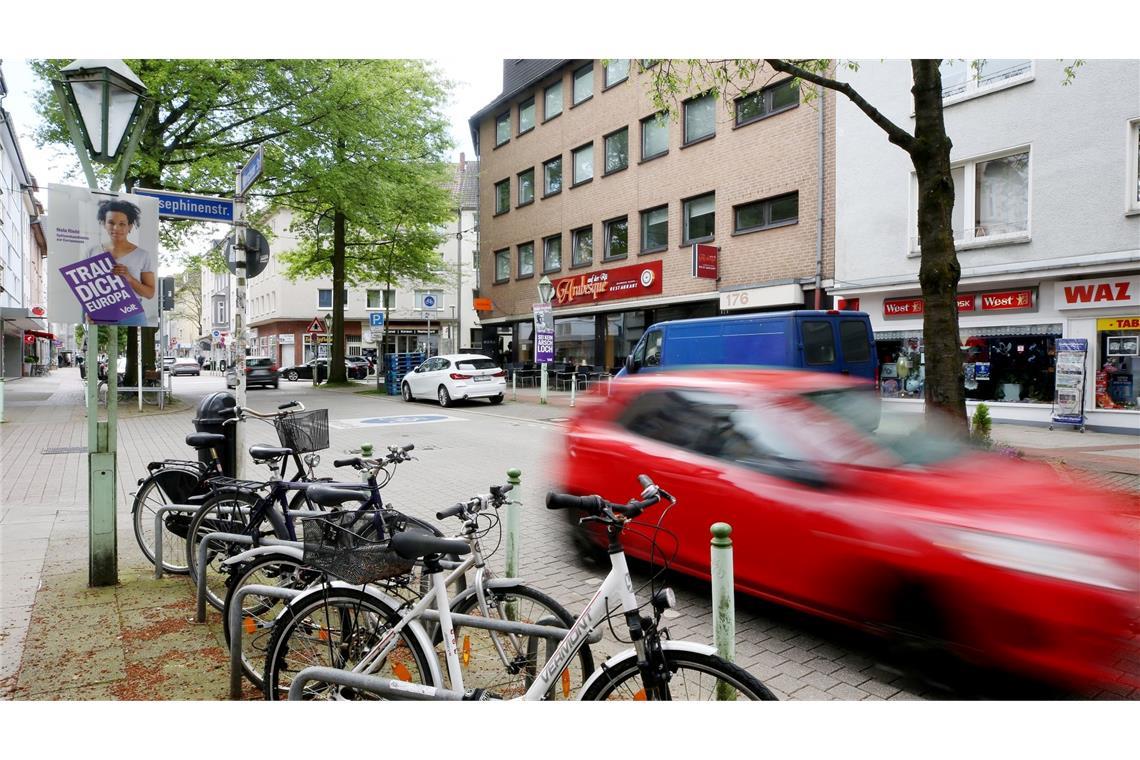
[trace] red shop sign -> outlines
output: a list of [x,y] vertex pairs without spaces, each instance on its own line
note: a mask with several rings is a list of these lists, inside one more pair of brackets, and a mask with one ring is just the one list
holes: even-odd
[[1034,290],[1033,288],[982,294],[981,305],[982,311],[995,311],[1024,310],[1033,308],[1034,300]]
[[[920,316],[924,314],[924,299],[920,297],[910,297],[906,298],[899,298],[885,299],[883,306],[885,317],[909,317]],[[975,294],[957,294],[957,307],[958,313],[975,311]]]
[[660,294],[663,290],[662,275],[662,262],[658,260],[642,264],[612,268],[554,280],[554,298],[552,302],[555,307]]

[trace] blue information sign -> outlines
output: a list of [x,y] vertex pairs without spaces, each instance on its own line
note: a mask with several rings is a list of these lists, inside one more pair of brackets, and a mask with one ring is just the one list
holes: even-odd
[[243,168],[240,173],[239,194],[243,194],[254,182],[259,177],[262,172],[263,166],[263,150],[260,145],[254,154]]
[[159,206],[159,217],[171,218],[232,223],[234,201],[230,199],[142,188],[134,188],[131,193],[157,198]]
[[370,327],[382,327],[384,323],[384,316],[383,312],[369,312]]

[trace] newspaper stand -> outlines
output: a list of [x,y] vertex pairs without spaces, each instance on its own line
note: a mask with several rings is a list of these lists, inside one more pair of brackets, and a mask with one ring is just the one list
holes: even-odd
[[1057,339],[1056,347],[1055,392],[1049,429],[1052,430],[1056,424],[1074,425],[1081,433],[1085,432],[1084,394],[1086,357],[1088,349],[1088,341],[1084,339]]

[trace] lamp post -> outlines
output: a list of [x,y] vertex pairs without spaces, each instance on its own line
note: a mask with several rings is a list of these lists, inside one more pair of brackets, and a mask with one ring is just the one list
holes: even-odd
[[[98,184],[91,161],[112,165],[118,161],[109,191],[116,194],[122,184],[154,103],[146,97],[147,88],[122,60],[80,59],[61,69],[62,79],[53,81],[53,88],[90,189],[97,190]],[[96,325],[87,324],[87,380],[89,531],[89,586],[117,585],[116,490],[116,451],[118,342],[117,329],[112,330],[108,344],[107,383],[107,421],[100,421],[98,407],[98,334]]]
[[[548,276],[544,275],[539,282],[537,288],[540,301],[543,305],[548,305],[551,303],[554,288]],[[548,362],[541,362],[540,381],[540,391],[539,398],[540,404],[548,404]],[[536,324],[535,335],[535,344],[536,350],[538,345],[538,333]]]

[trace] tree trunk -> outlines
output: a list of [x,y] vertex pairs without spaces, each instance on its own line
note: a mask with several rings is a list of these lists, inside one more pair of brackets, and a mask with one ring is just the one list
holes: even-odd
[[334,225],[333,235],[332,272],[333,323],[331,330],[332,343],[329,354],[329,383],[343,383],[347,381],[345,361],[344,301],[346,244],[345,233],[346,218],[342,211],[336,210],[333,215]]
[[925,401],[927,418],[945,417],[953,421],[963,434],[967,434],[963,363],[960,346],[957,304],[957,288],[961,272],[954,246],[952,224],[954,189],[950,164],[951,141],[946,133],[943,117],[941,79],[938,60],[912,60],[916,142],[910,152],[918,183],[918,229],[921,252],[919,279],[924,300]]

